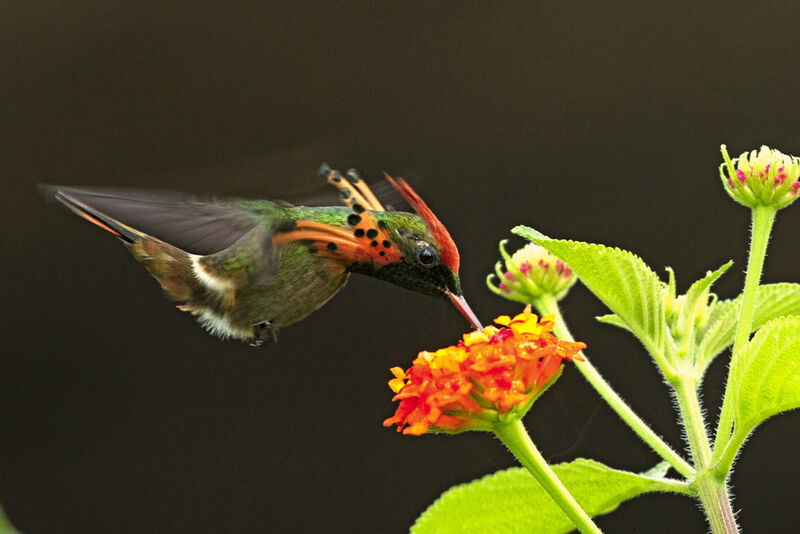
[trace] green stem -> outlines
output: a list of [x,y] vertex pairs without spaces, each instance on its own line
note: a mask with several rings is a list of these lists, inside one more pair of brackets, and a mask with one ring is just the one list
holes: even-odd
[[708,469],[711,458],[711,450],[694,381],[681,378],[674,386],[687,438],[696,470],[698,474],[694,482],[713,534],[735,534],[739,532],[733,513],[724,479],[716,476]]
[[716,459],[717,453],[712,458],[712,469],[715,475],[725,480],[729,472],[738,452],[747,436],[747,432],[741,432],[736,429],[733,433],[727,444],[717,460]]
[[589,515],[585,512],[552,470],[536,447],[519,419],[515,419],[512,423],[499,423],[494,426],[494,432],[515,456],[518,460],[535,478],[570,519],[580,532],[585,533],[602,534],[602,532],[593,521]]
[[[752,327],[756,296],[762,272],[766,250],[777,210],[773,207],[760,205],[753,208],[752,213],[752,222],[751,241],[740,315],[732,351],[733,356],[738,355],[748,341]],[[727,381],[720,418],[717,429],[714,447],[714,456],[717,460],[730,439],[733,424],[733,412],[730,376]]]
[[[586,355],[581,352],[582,361],[575,360],[576,365],[579,370],[598,393],[628,426],[648,445],[682,475],[688,479],[694,477],[695,469],[688,463],[666,443],[640,418],[610,386],[591,363]],[[549,294],[545,294],[533,303],[541,315],[555,315],[555,325],[554,332],[558,337],[567,341],[575,341],[562,317],[556,298]]]

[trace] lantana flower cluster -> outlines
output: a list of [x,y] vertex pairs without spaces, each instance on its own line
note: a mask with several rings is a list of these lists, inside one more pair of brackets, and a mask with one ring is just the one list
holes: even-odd
[[501,316],[494,320],[499,326],[487,326],[481,330],[465,334],[459,343],[433,352],[421,351],[407,372],[398,366],[391,369],[394,377],[389,383],[399,404],[395,414],[384,421],[384,426],[397,425],[397,429],[405,434],[420,435],[430,431],[459,432],[472,429],[489,430],[493,424],[521,417],[529,409],[533,402],[559,375],[564,361],[569,361],[585,348],[585,343],[562,341],[552,334],[554,324],[552,316],[543,317],[541,322],[528,305],[523,312],[513,317]]

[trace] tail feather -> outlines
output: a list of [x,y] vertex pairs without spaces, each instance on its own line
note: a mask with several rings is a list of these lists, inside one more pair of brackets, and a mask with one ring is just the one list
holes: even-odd
[[147,270],[157,281],[167,297],[175,303],[180,309],[191,309],[202,302],[207,295],[203,288],[198,282],[192,271],[192,267],[190,255],[175,247],[152,238],[146,237],[135,242],[129,247],[131,253]]
[[[212,333],[244,339],[253,338],[255,330],[249,318],[233,319],[237,307],[238,289],[249,277],[261,284],[270,275],[272,251],[271,231],[264,222],[270,220],[263,212],[250,210],[236,202],[204,202],[175,194],[65,187],[42,186],[43,192],[61,202],[76,214],[120,239],[132,255],[157,281],[168,298],[180,309],[192,313]],[[267,211],[274,205],[263,201],[260,205]]]

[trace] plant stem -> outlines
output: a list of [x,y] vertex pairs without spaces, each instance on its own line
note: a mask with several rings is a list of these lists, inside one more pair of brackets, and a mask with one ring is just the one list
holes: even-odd
[[[752,220],[751,241],[740,315],[734,340],[732,355],[737,356],[748,341],[752,327],[755,303],[770,234],[777,211],[774,207],[760,205],[753,208],[752,213]],[[730,438],[733,425],[733,412],[730,375],[727,381],[720,418],[717,428],[714,446],[714,458],[718,459]]]
[[678,400],[680,411],[696,470],[698,474],[694,482],[713,534],[735,534],[739,532],[733,513],[724,478],[717,477],[708,469],[711,458],[711,450],[696,389],[696,382],[682,377],[675,385],[675,392]]
[[494,424],[494,431],[518,460],[535,478],[570,519],[581,533],[603,534],[593,521],[589,515],[585,512],[552,470],[536,447],[519,419],[515,419],[513,422]]
[[[659,455],[667,461],[675,470],[688,479],[694,477],[695,469],[657,435],[625,402],[610,386],[591,363],[585,354],[581,353],[582,361],[575,359],[575,364],[579,370],[598,393],[628,426],[647,444]],[[549,294],[545,294],[533,303],[541,315],[555,315],[555,325],[554,332],[558,337],[567,341],[575,341],[562,317],[556,298]]]
[[[733,463],[744,441],[747,437],[747,432],[742,432],[736,429],[729,440],[723,451],[719,454],[715,453],[712,457],[711,467],[715,475],[722,479],[726,479]],[[719,455],[719,459],[715,458]]]

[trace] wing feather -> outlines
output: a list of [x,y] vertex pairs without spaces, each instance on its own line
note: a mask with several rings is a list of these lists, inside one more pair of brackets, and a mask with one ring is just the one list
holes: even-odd
[[101,218],[108,224],[109,219],[170,244],[192,254],[207,255],[219,252],[229,247],[259,224],[259,220],[254,214],[238,208],[235,204],[216,201],[202,201],[192,197],[171,193],[155,193],[133,190],[118,190],[64,187],[55,188],[57,198],[74,210],[76,206]]

